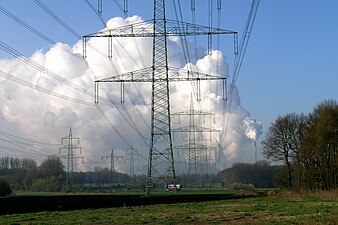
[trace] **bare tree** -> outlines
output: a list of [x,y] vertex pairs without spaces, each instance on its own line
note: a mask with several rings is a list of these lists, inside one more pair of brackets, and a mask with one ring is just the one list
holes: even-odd
[[41,177],[43,178],[47,177],[64,175],[64,166],[61,160],[58,156],[48,156],[41,164],[39,167],[39,172]]
[[279,116],[273,124],[269,127],[265,138],[262,143],[263,145],[263,154],[269,159],[276,161],[281,161],[285,163],[287,167],[288,173],[288,179],[289,187],[292,187],[292,173],[291,164],[293,156],[297,159],[298,166],[300,166],[299,151],[301,146],[301,142],[303,138],[306,121],[306,117],[303,115],[298,115],[293,113],[283,116]]

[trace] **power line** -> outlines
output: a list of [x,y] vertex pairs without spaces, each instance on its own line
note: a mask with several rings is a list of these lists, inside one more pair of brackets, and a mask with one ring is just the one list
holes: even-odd
[[[222,123],[224,127],[223,131],[220,135],[219,139],[219,143],[221,143],[223,139],[224,140],[228,130],[230,117],[229,112],[231,112],[232,108],[232,104],[233,92],[235,88],[235,86],[243,61],[251,34],[259,6],[260,0],[252,0],[252,1],[251,5],[246,24],[245,25],[243,34],[240,42],[240,46],[236,53],[233,73],[232,80],[229,90],[228,94],[229,98],[228,101],[223,104],[223,112]],[[236,37],[236,41],[238,41],[237,39]],[[221,147],[221,145],[218,146]]]
[[102,0],[98,0],[98,10],[96,10],[94,6],[87,0],[83,0],[92,10],[100,20],[105,27],[106,27],[106,24],[102,16]]
[[[38,157],[43,157],[48,156],[48,154],[44,155],[40,153],[40,154],[32,152],[27,152],[17,148],[13,148],[8,146],[0,145],[0,152],[5,152],[12,156],[16,156],[20,157],[24,156],[31,157],[33,156]],[[19,146],[20,148],[22,147],[20,146]]]
[[57,22],[63,27],[76,37],[79,40],[81,40],[82,36],[75,31],[60,18],[50,9],[44,4],[39,0],[33,0],[39,7],[49,15]]
[[120,132],[112,123],[108,118],[101,108],[99,108],[101,107],[97,105],[97,108],[105,120],[109,123],[112,128],[124,143],[128,146],[130,146],[129,140],[128,142],[127,140]]
[[128,4],[127,0],[124,0],[124,3],[122,7],[119,2],[117,0],[113,0],[116,6],[124,13],[125,17],[127,17],[128,9]]
[[[32,154],[35,154],[41,156],[42,153],[41,153],[40,149],[34,147],[30,145],[28,145],[30,148],[26,147],[23,147],[26,145],[27,145],[27,144],[20,142],[16,141],[12,141],[5,139],[0,138],[0,141],[6,142],[18,147],[21,148],[28,150],[32,152]],[[48,152],[51,154],[54,154],[52,153]],[[16,149],[19,151],[21,150]],[[25,145],[23,146],[21,145]],[[23,152],[22,150],[21,152]]]
[[29,139],[20,137],[3,131],[0,131],[0,134],[7,137],[9,136],[10,138],[24,140],[22,141],[32,142],[30,143],[41,145],[56,146],[61,145],[59,144],[52,144],[39,141]]
[[[137,132],[141,137],[142,139],[146,139],[143,135],[135,125],[132,118],[129,114],[127,110],[127,108],[124,108],[127,114],[127,117],[129,117],[129,120],[126,119],[124,114],[118,109],[119,113],[124,117],[130,125],[130,121],[132,121],[132,125],[131,126],[135,128]],[[103,24],[106,28],[107,29],[108,29],[107,25],[104,21],[101,14],[96,11],[94,7],[88,0],[84,0],[85,3],[92,9]],[[129,57],[137,66],[141,68],[140,66],[120,42],[117,38],[114,39]],[[108,58],[111,59],[112,55],[111,56],[112,44],[111,39],[109,39]],[[139,47],[137,41],[133,40],[137,50],[142,57],[141,58],[142,64],[144,65],[143,57],[140,53]],[[139,91],[139,90],[134,83],[133,85],[138,94],[144,102],[145,102],[143,97]],[[142,121],[145,121],[145,119],[139,111],[140,110],[136,109]],[[124,8],[126,11],[127,5],[128,5],[126,0],[124,2]],[[110,60],[110,65],[115,68],[115,67],[112,63],[114,62]],[[115,46],[114,45],[116,51],[119,57],[119,53]],[[99,5],[103,6],[101,2],[101,5],[99,0]]]
[[[79,38],[79,35],[74,30],[60,19],[56,14],[45,5],[38,0],[32,0],[36,3],[54,19],[59,22],[62,26],[72,33],[75,37]],[[51,41],[48,37],[43,35],[35,29],[33,28],[23,21],[19,19],[9,12],[4,10],[3,10],[6,14],[16,21],[27,28],[31,31],[39,36],[44,39],[54,44],[56,43],[55,41]],[[117,40],[116,40],[120,46],[128,55],[135,63],[137,65],[140,67],[133,57],[129,54],[121,43]],[[66,98],[67,100],[74,101],[80,103],[79,101],[73,99],[58,95],[54,93],[49,92],[49,94],[56,95],[62,98]],[[106,28],[106,23],[104,22],[102,17],[98,13],[97,15],[103,23]],[[95,8],[89,3],[91,2],[83,0],[93,9]],[[50,90],[41,90],[46,93]],[[82,105],[86,102],[81,102]],[[126,7],[126,3],[125,1],[125,5]],[[142,135],[140,136],[144,138]],[[142,95],[141,98],[143,98]],[[144,117],[143,120],[144,122]]]
[[[64,99],[75,102],[87,105],[94,106],[94,103],[91,103],[76,99],[63,95],[54,92],[44,88],[23,80],[10,74],[3,71],[0,71],[0,75],[5,78],[12,81],[22,85],[39,91],[50,95]],[[2,7],[1,8],[1,12],[2,12],[9,17],[21,25],[41,38],[47,41],[52,44],[55,44],[56,42],[44,35],[40,32],[11,13],[7,10]],[[14,50],[15,49],[5,48],[10,46],[8,46],[2,45],[3,49],[9,53],[15,54],[15,57],[18,58],[23,57],[23,55],[20,56],[13,51],[12,50]],[[38,65],[33,63],[34,64],[29,64],[32,66],[36,69],[40,70],[42,72],[48,71],[45,69],[41,69],[43,68]]]
[[[57,74],[49,70],[36,62],[35,61],[28,58],[13,48],[1,41],[0,42],[0,48],[14,57],[19,60],[30,66],[38,71],[43,73],[59,82],[72,88],[83,93],[88,95],[95,98],[95,94],[89,91],[85,88],[81,87],[77,85]],[[104,98],[102,98],[102,100],[109,103],[115,104],[117,104],[112,101],[108,99]]]
[[64,95],[54,92],[49,89],[33,84],[22,79],[12,75],[8,73],[1,70],[0,71],[0,76],[6,79],[21,85],[38,91],[55,97],[65,100],[81,104],[89,106],[95,106],[95,104],[91,102],[85,101],[78,99],[77,99]]
[[[38,86],[19,78],[12,75],[3,71],[0,71],[0,76],[19,84],[39,91],[59,98],[90,106],[94,106],[94,103],[92,103],[73,98],[63,95],[54,92],[48,89]],[[2,46],[0,46],[3,49],[7,52],[22,60],[29,65],[38,70],[45,73],[49,74],[52,72],[50,72],[45,68],[27,58],[20,53],[15,50],[2,42],[1,41]],[[60,77],[56,74],[52,73],[54,79],[56,76],[61,83],[67,83],[67,80]],[[133,122],[131,122],[135,125],[130,125],[135,128],[140,136],[144,138],[144,137]],[[111,100],[109,100],[110,103],[115,103]],[[120,111],[119,112],[123,115],[125,114]],[[131,117],[128,112],[129,119]],[[129,123],[130,123],[130,120],[126,119]]]
[[10,18],[16,22],[21,25],[25,28],[38,36],[46,41],[51,44],[56,44],[57,42],[40,32],[36,29],[34,28],[24,21],[10,12],[2,6],[0,4],[0,11],[8,17]]
[[[11,76],[11,80],[17,83],[19,83],[23,85],[43,92],[51,95],[71,101],[79,103],[88,105],[93,106],[93,104],[89,103],[79,100],[62,95],[60,95],[49,90],[38,86],[33,85],[29,85],[29,83],[14,77],[15,76]],[[44,35],[43,35],[38,31],[20,19],[18,18],[13,14],[6,10],[1,8],[4,13],[11,18],[28,29],[29,30],[37,35],[42,38],[46,40],[52,44],[55,44],[56,42],[51,40],[51,39]],[[53,15],[54,15],[53,18],[58,18],[51,10],[47,8],[48,10],[47,9],[48,14]],[[94,8],[90,3],[91,2],[83,0],[95,11]],[[101,20],[102,21],[105,27],[106,25],[102,18],[103,17],[98,14],[97,15]],[[67,25],[63,27],[65,27],[71,29],[73,34],[77,33]],[[133,61],[137,64],[137,63],[129,53],[128,54]],[[38,5],[42,6],[43,5],[40,1],[34,1],[37,3],[41,3]],[[118,42],[123,49],[127,52],[120,42]],[[8,79],[10,75],[8,73],[6,79]],[[140,133],[143,138],[145,137],[138,131],[139,135]],[[141,117],[144,122],[146,120],[142,117]],[[144,98],[140,95],[142,99]],[[132,118],[128,115],[130,119]],[[47,7],[43,7],[44,9]],[[61,22],[61,24],[65,24],[63,23]],[[142,116],[140,113],[138,114]],[[120,114],[124,115],[123,113]],[[126,121],[129,122],[129,120]],[[137,110],[139,113],[138,109]]]
[[243,61],[249,41],[253,27],[257,13],[260,2],[260,0],[252,0],[252,2],[248,16],[246,24],[244,28],[243,35],[242,35],[239,47],[239,52],[238,57],[235,63],[232,81],[229,91],[229,96],[231,97],[235,84],[239,75],[239,74]]

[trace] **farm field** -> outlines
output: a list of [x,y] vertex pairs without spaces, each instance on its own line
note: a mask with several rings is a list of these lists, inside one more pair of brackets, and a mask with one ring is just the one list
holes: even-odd
[[[23,191],[19,192],[15,192],[14,196],[49,196],[54,195],[52,196],[73,195],[108,195],[106,194],[115,195],[137,195],[144,196],[145,192],[141,190],[118,190],[120,191],[108,192],[109,191],[101,192],[67,192],[69,193],[61,192],[29,192]],[[235,190],[213,189],[205,189],[197,190],[189,189],[185,189],[183,190],[178,192],[178,195],[182,194],[187,195],[191,195],[218,194],[241,194],[245,193],[243,191]],[[173,192],[169,192],[162,190],[160,191],[156,191],[151,193],[152,196],[162,196],[175,195],[175,193]],[[265,189],[255,189],[254,191],[257,193],[262,193],[268,191]],[[275,189],[270,189],[273,190]]]
[[0,217],[0,224],[338,224],[338,197],[337,192],[325,192],[301,194],[289,192],[278,193],[268,197],[262,197],[232,200],[192,203],[182,203],[176,204],[141,206],[88,210],[83,210],[63,212],[45,212],[26,214],[5,215]]

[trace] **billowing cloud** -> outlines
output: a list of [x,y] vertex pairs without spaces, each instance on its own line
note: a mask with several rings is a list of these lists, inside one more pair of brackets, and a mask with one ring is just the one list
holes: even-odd
[[[125,84],[125,104],[116,104],[120,99],[120,84],[101,84],[100,89],[100,95],[108,101],[100,101],[98,106],[93,105],[94,97],[87,93],[94,93],[94,80],[100,79],[150,66],[152,61],[152,40],[148,38],[119,38],[113,39],[113,57],[110,61],[107,57],[107,40],[103,38],[94,38],[88,40],[86,60],[82,59],[82,43],[78,42],[73,46],[61,43],[57,43],[45,52],[38,50],[29,59],[46,68],[44,71],[38,70],[18,59],[0,59],[0,67],[3,71],[35,85],[35,89],[22,86],[8,79],[0,78],[0,115],[7,121],[18,127],[24,136],[51,143],[60,143],[60,138],[68,135],[69,127],[72,127],[73,136],[80,138],[83,149],[84,165],[79,159],[77,166],[81,169],[92,169],[101,160],[101,156],[107,155],[113,147],[116,155],[125,155],[131,145],[137,149],[139,159],[135,162],[145,173],[147,161],[150,130],[150,117],[151,85],[142,83]],[[243,146],[258,138],[261,133],[261,122],[251,118],[249,113],[240,104],[238,92],[234,93],[233,101],[226,105],[231,110],[224,110],[221,95],[221,87],[212,82],[201,82],[201,101],[195,106],[204,111],[214,112],[215,116],[202,126],[209,126],[222,132],[213,135],[213,139],[208,145],[219,146],[224,159],[230,162],[241,160]],[[224,77],[228,76],[228,66],[222,51],[213,51],[211,55],[206,55],[198,48],[199,58],[190,64],[185,63],[182,50],[180,39],[171,37],[168,41],[168,50],[169,62],[172,66],[184,68],[192,68],[201,72],[219,75]],[[191,92],[196,93],[196,84],[183,82],[170,85],[171,94],[170,99],[172,113],[189,109]],[[111,28],[142,21],[140,17],[134,16],[126,19],[114,18],[108,21],[108,27]],[[46,149],[41,149],[41,155],[59,154],[58,147]],[[116,163],[117,169],[127,172],[126,163]],[[47,89],[51,92],[58,93],[58,97],[39,91],[39,87]],[[186,141],[186,133],[175,139],[175,144]],[[80,103],[66,100],[63,96],[80,100]],[[188,122],[188,117],[182,118],[182,124]],[[85,102],[89,104],[80,104]]]
[[[233,100],[229,102],[226,106],[226,113],[224,117],[222,125],[224,129],[222,131],[219,142],[221,147],[224,151],[225,158],[225,162],[228,163],[239,161],[241,161],[242,157],[247,153],[247,145],[256,140],[262,133],[262,124],[259,120],[251,118],[250,114],[247,110],[242,107],[240,103],[239,96],[237,88],[235,88]],[[254,160],[250,160],[251,162]]]

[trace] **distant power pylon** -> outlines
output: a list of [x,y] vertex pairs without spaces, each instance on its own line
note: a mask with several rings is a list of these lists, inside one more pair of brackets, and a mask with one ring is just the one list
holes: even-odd
[[196,134],[197,133],[210,132],[208,133],[216,132],[220,132],[219,130],[202,127],[195,125],[195,116],[200,116],[215,115],[212,113],[206,112],[194,109],[193,98],[191,94],[190,110],[175,113],[172,115],[184,115],[189,116],[189,126],[182,127],[174,129],[173,128],[173,132],[188,132],[188,143],[176,146],[175,147],[176,149],[187,150],[188,152],[188,175],[197,175],[197,157],[204,151],[207,156],[207,151],[211,150],[215,150],[216,148],[202,144],[197,143]]
[[77,137],[73,137],[71,128],[70,126],[69,134],[68,136],[61,139],[61,144],[65,146],[59,148],[59,154],[61,154],[61,150],[65,149],[66,151],[67,149],[67,156],[65,156],[67,159],[67,165],[66,184],[66,192],[70,191],[74,191],[74,182],[73,178],[74,166],[74,158],[82,158],[83,161],[83,157],[78,157],[74,156],[74,150],[76,149],[80,149],[80,155],[82,151],[82,148],[78,146],[80,143],[80,139]]
[[137,149],[132,146],[131,147],[127,149],[127,152],[125,156],[125,160],[128,161],[129,159],[129,174],[131,178],[133,178],[135,174],[135,159],[138,159],[138,154]]
[[120,158],[123,159],[123,156],[118,156],[114,154],[114,150],[112,147],[111,152],[111,154],[104,156],[101,157],[102,160],[109,160],[110,158],[110,176],[109,178],[110,188],[113,188],[113,184],[114,186],[116,176],[115,175],[115,159],[119,160],[118,159]]
[[118,75],[95,81],[95,102],[98,103],[99,95],[99,90],[98,85],[102,82],[119,82],[121,85],[121,92],[123,95],[124,85],[125,82],[152,82],[151,124],[151,135],[149,151],[147,179],[146,186],[146,194],[149,195],[152,190],[158,187],[159,182],[176,184],[176,178],[173,153],[172,141],[171,118],[170,120],[169,82],[178,81],[191,81],[196,82],[197,89],[200,91],[200,80],[223,80],[223,95],[225,94],[226,78],[193,71],[169,67],[168,63],[167,48],[167,40],[168,36],[186,36],[207,35],[210,39],[211,35],[222,34],[229,34],[234,35],[235,43],[237,43],[237,32],[199,25],[166,19],[165,8],[165,0],[154,0],[154,15],[153,20],[128,25],[112,29],[108,29],[94,34],[83,36],[83,56],[86,57],[86,42],[87,38],[102,37],[108,38],[108,57],[111,57],[112,47],[112,37],[151,37],[153,40],[153,57],[152,66],[132,72]]

